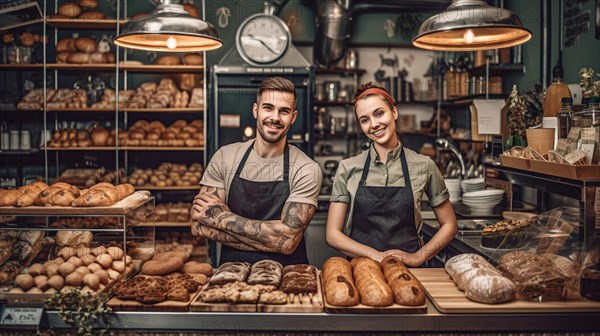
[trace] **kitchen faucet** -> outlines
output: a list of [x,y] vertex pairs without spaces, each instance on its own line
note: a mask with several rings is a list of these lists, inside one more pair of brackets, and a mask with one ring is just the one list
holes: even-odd
[[436,148],[439,150],[450,151],[456,155],[459,161],[461,168],[461,177],[463,180],[466,176],[466,169],[463,157],[459,150],[445,138],[437,138],[436,141]]

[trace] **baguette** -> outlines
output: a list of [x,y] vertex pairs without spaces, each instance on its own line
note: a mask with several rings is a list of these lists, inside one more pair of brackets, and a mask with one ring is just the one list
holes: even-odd
[[351,264],[353,267],[353,275],[355,280],[355,284],[359,292],[361,303],[368,306],[379,307],[391,306],[394,302],[394,297],[391,289],[387,283],[382,271],[379,263],[367,257],[360,257],[352,259]]
[[383,259],[381,263],[385,277],[394,294],[394,299],[397,304],[408,306],[419,306],[425,304],[425,291],[422,285],[399,259],[393,256],[388,256]]
[[360,303],[359,294],[354,284],[352,273],[352,266],[347,260],[339,257],[332,257],[327,260],[323,266],[323,272],[324,292],[326,301],[331,305],[340,306],[354,306]]
[[4,190],[0,189],[0,206],[13,206],[17,202],[18,198],[22,196],[23,194],[21,191],[17,190]]

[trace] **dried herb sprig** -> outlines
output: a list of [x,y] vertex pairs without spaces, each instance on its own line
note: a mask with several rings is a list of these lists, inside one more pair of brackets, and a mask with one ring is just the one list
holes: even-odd
[[[59,314],[65,323],[73,325],[76,329],[78,335],[108,335],[110,326],[110,319],[105,319],[105,315],[113,311],[110,307],[106,307],[106,303],[110,297],[107,294],[87,292],[83,293],[79,288],[75,288],[70,291],[56,293],[45,302],[46,309],[54,309],[58,310]],[[108,328],[100,330],[94,330],[93,325],[100,319],[105,320]]]

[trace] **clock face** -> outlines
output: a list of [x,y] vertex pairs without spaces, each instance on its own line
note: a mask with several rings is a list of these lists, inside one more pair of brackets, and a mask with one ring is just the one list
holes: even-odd
[[254,64],[267,64],[275,62],[285,54],[291,41],[289,29],[282,20],[274,16],[263,14],[258,14],[247,19],[242,24],[237,32],[236,41],[238,50],[243,58],[248,62]]

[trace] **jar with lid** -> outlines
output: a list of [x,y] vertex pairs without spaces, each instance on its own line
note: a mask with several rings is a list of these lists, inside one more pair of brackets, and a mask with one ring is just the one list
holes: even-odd
[[572,118],[572,127],[592,127],[600,116],[599,97],[595,96],[591,96],[589,100],[589,105],[583,110],[574,114]]
[[567,138],[571,127],[571,120],[573,112],[572,109],[573,98],[561,98],[561,108],[558,114],[558,138]]

